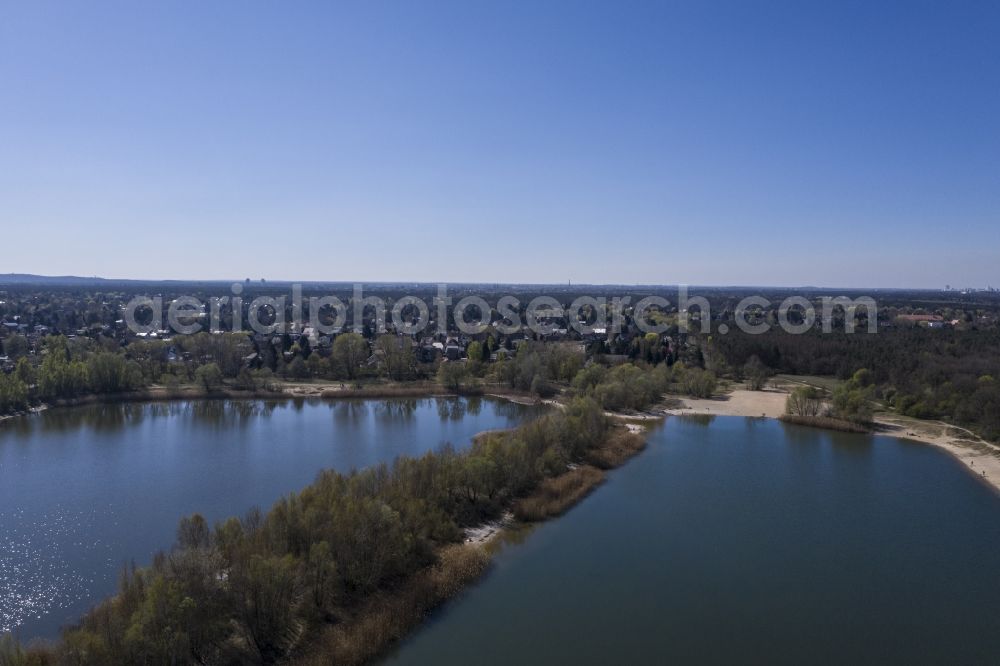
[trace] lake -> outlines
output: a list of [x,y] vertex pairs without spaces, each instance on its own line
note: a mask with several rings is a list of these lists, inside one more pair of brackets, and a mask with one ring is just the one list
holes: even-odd
[[449,442],[458,447],[467,446],[478,431],[511,427],[537,413],[539,409],[501,400],[469,398],[418,399],[318,401],[212,401],[103,405],[61,408],[0,422],[0,632],[15,630],[23,640],[57,635],[59,626],[76,621],[89,607],[115,591],[118,573],[125,562],[149,563],[157,550],[171,547],[179,519],[196,511],[212,522],[258,507],[268,509],[279,497],[308,485],[322,468],[344,471],[390,461],[399,456],[417,456]]
[[609,476],[609,481],[563,517],[543,524],[502,547],[488,576],[438,613],[386,660],[386,664],[649,664],[653,663],[880,664],[996,664],[1000,653],[1000,497],[947,454],[931,447],[886,437],[846,434],[786,425],[770,420],[719,417],[714,419],[671,418],[652,432],[649,449]]

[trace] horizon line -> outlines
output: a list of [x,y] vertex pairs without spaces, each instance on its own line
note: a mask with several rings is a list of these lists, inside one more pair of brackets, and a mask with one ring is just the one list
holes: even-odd
[[[534,287],[615,287],[660,289],[685,287],[704,289],[741,289],[814,290],[833,291],[837,290],[912,291],[923,291],[948,293],[972,290],[987,292],[993,290],[992,285],[953,287],[947,289],[943,287],[909,286],[844,286],[749,284],[718,283],[714,284],[677,282],[673,283],[619,283],[571,282],[520,282],[440,280],[344,280],[340,279],[310,280],[252,278],[233,279],[217,278],[128,278],[69,275],[47,275],[9,272],[0,274],[0,285],[30,284],[33,280],[53,284],[65,284],[71,281],[82,282],[128,282],[146,284],[231,284],[278,285],[354,285],[358,284],[434,286],[438,285]],[[19,278],[19,282],[7,282],[6,279]]]

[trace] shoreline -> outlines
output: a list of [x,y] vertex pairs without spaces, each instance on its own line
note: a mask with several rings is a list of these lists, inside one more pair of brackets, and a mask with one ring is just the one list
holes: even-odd
[[0,422],[36,414],[49,409],[99,404],[117,404],[139,402],[174,402],[198,400],[315,400],[330,401],[358,399],[426,398],[445,397],[480,397],[501,399],[528,406],[541,404],[545,401],[524,392],[511,389],[478,387],[456,390],[448,389],[432,382],[395,383],[363,385],[358,388],[347,386],[346,382],[325,382],[321,383],[290,382],[278,384],[276,390],[263,388],[241,389],[226,387],[211,391],[196,386],[168,387],[156,385],[144,389],[118,393],[88,394],[70,398],[65,398],[35,405],[24,411],[0,415]]
[[[481,386],[451,391],[431,381],[376,384],[354,387],[345,382],[324,382],[281,382],[275,388],[236,389],[225,387],[209,392],[198,386],[167,387],[155,386],[140,390],[114,394],[92,394],[35,405],[24,412],[0,415],[0,425],[8,420],[36,414],[51,408],[132,402],[164,402],[198,400],[284,400],[308,399],[328,401],[360,399],[459,397],[482,397],[502,399],[524,405],[559,404],[558,400],[544,400],[517,390]],[[968,472],[1000,493],[1000,447],[989,443],[964,428],[939,421],[924,420],[883,412],[875,415],[875,428],[872,432],[936,447],[945,451],[965,467]],[[672,396],[660,407],[636,413],[605,412],[607,416],[623,421],[641,422],[654,420],[667,416],[737,416],[780,420],[784,413],[788,392],[780,388],[770,387],[760,391],[737,388],[725,394],[711,398],[695,398]]]
[[873,434],[880,434],[936,447],[947,452],[971,474],[1000,494],[1000,449],[960,427],[937,421],[924,421],[894,414],[876,414],[875,421],[877,428]]
[[[963,428],[938,421],[929,421],[888,413],[877,413],[874,419],[876,427],[871,434],[888,436],[936,447],[948,453],[964,467],[968,473],[990,486],[995,492],[1000,493],[1000,448],[989,443]],[[784,405],[788,392],[778,389],[770,388],[762,391],[750,391],[746,389],[735,389],[724,396],[708,399],[680,398],[681,406],[662,409],[664,414],[679,416],[703,415],[779,419],[784,413]]]

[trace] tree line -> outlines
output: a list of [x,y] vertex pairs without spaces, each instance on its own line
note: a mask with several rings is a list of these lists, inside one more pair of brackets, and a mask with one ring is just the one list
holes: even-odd
[[72,348],[64,336],[48,336],[45,341],[41,363],[36,368],[24,355],[18,359],[14,372],[8,374],[0,373],[0,414],[24,410],[33,402],[73,398],[84,394],[95,393],[114,393],[133,390],[144,385],[141,367],[118,352],[98,348],[82,347]]

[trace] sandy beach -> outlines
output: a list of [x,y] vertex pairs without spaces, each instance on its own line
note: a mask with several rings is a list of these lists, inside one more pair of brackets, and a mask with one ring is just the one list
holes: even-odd
[[[1000,492],[1000,448],[979,438],[968,430],[937,421],[928,421],[890,414],[876,414],[876,433],[911,440],[941,448],[956,458],[968,471]],[[785,410],[786,391],[774,388],[761,391],[751,391],[744,389],[736,389],[725,395],[709,399],[681,398],[681,406],[664,410],[666,414],[683,415],[701,414],[709,415],[779,418]]]
[[927,421],[890,414],[876,415],[877,433],[911,440],[939,447],[953,455],[968,471],[1000,492],[1000,448],[979,438],[968,430],[938,421]]
[[774,389],[755,391],[737,389],[728,394],[708,399],[681,398],[681,406],[664,410],[667,414],[683,415],[698,414],[728,416],[761,417],[777,418],[784,414],[787,392]]

